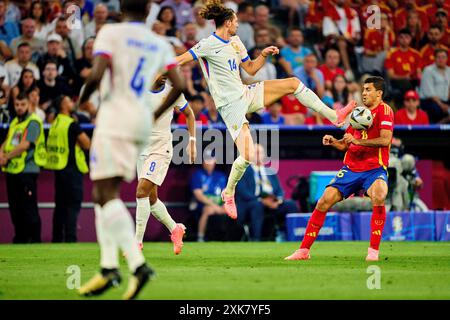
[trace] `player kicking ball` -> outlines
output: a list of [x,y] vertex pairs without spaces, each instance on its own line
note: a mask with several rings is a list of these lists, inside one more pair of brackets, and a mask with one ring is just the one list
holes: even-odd
[[215,32],[207,38],[202,40],[187,52],[177,57],[177,61],[181,65],[197,59],[201,68],[218,111],[225,123],[235,143],[240,154],[233,164],[226,187],[222,194],[226,213],[233,219],[237,219],[237,211],[234,198],[235,188],[249,165],[254,159],[254,147],[246,114],[258,111],[266,105],[270,105],[286,95],[293,94],[304,105],[322,115],[338,126],[343,124],[347,116],[354,108],[356,104],[352,102],[338,112],[326,106],[314,92],[308,88],[296,77],[285,79],[268,80],[244,86],[240,76],[240,68],[244,69],[249,75],[255,75],[264,65],[268,56],[279,54],[279,49],[274,46],[266,47],[255,60],[251,60],[244,45],[236,34],[239,25],[237,17],[233,10],[225,7],[220,0],[207,0],[204,8],[200,11],[200,15],[207,20],[214,20],[216,28]]
[[134,223],[125,205],[119,197],[121,180],[132,181],[136,174],[136,163],[141,146],[146,142],[144,138],[150,136],[152,121],[152,112],[145,99],[145,93],[151,86],[157,74],[166,73],[174,86],[163,105],[164,109],[173,104],[184,88],[184,83],[176,71],[173,50],[170,45],[147,28],[144,23],[146,16],[146,1],[138,0],[124,0],[120,3],[125,22],[103,26],[99,32],[94,43],[94,59],[92,71],[86,82],[85,88],[80,98],[80,104],[87,102],[92,93],[99,87],[102,102],[96,120],[96,127],[94,131],[90,153],[90,176],[93,183],[93,200],[95,204],[96,229],[97,239],[100,246],[100,272],[79,289],[80,294],[86,296],[98,295],[121,282],[119,271],[119,248],[126,255],[128,267],[131,274],[123,299],[134,299],[155,272],[145,263],[145,259],[135,240]]
[[329,135],[324,136],[322,144],[331,146],[341,151],[346,151],[343,167],[327,187],[318,202],[308,223],[303,240],[299,249],[284,260],[310,260],[310,249],[324,223],[327,211],[336,203],[363,189],[372,201],[373,209],[371,220],[371,229],[370,244],[366,261],[379,261],[379,248],[386,217],[385,200],[388,192],[387,177],[387,171],[390,147],[393,134],[393,112],[390,106],[383,102],[384,80],[380,77],[370,77],[364,81],[362,94],[363,104],[372,112],[373,124],[368,130],[356,130],[349,126],[343,138],[338,140]]
[[[154,215],[156,219],[166,226],[171,234],[170,238],[173,243],[173,250],[176,255],[180,254],[183,246],[183,238],[186,227],[182,224],[177,224],[172,218],[163,202],[158,199],[158,187],[162,185],[170,165],[173,153],[171,125],[175,108],[186,115],[188,131],[190,136],[188,150],[190,164],[194,162],[196,157],[195,118],[194,113],[182,93],[172,106],[165,111],[153,125],[152,133],[147,145],[143,150],[137,162],[138,182],[136,193],[137,202],[136,217],[136,240],[140,249],[143,250],[143,239],[150,213]],[[151,105],[159,107],[171,90],[171,86],[166,82],[167,76],[160,76],[156,81],[151,90],[146,94]]]

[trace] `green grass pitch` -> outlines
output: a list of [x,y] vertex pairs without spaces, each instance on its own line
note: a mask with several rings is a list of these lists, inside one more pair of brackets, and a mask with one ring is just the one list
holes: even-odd
[[[188,243],[180,256],[173,255],[171,243],[145,243],[144,253],[149,263],[156,269],[157,277],[145,287],[139,298],[144,299],[450,299],[450,242],[383,242],[381,249],[381,262],[369,263],[364,261],[368,242],[317,242],[311,251],[312,259],[308,261],[284,261],[283,258],[297,249],[298,243]],[[74,265],[80,266],[82,284],[98,270],[99,249],[96,243],[74,244],[0,245],[0,299],[85,299],[78,296],[75,291],[67,288],[67,267]],[[119,299],[126,288],[128,272],[125,261],[121,258],[121,270],[124,280],[119,288],[108,291],[99,299]],[[370,265],[377,265],[381,272],[381,289],[368,290],[367,279],[373,274],[366,271]]]

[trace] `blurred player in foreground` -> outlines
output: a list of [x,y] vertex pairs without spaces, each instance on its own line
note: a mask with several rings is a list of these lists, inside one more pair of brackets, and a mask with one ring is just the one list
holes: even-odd
[[[136,192],[137,203],[136,216],[136,240],[141,251],[143,247],[143,239],[150,213],[154,215],[157,220],[164,224],[171,233],[171,240],[173,243],[173,249],[175,254],[180,254],[184,242],[182,241],[186,227],[182,224],[177,224],[172,218],[163,202],[158,199],[158,186],[161,186],[165,178],[171,162],[173,153],[171,126],[174,109],[178,110],[186,115],[189,137],[188,151],[190,164],[194,162],[196,157],[195,116],[182,93],[173,105],[162,114],[157,121],[153,124],[152,133],[147,145],[142,151],[137,162],[138,184]],[[160,76],[156,81],[151,90],[146,94],[151,105],[159,107],[170,91],[172,87],[167,81],[167,76]]]
[[332,146],[338,150],[346,151],[343,167],[327,187],[318,202],[307,225],[304,238],[299,249],[284,259],[289,260],[306,260],[310,259],[309,251],[325,221],[326,214],[331,207],[338,202],[363,189],[372,201],[373,211],[371,221],[371,231],[370,244],[366,261],[378,261],[379,247],[386,218],[385,201],[388,191],[387,169],[389,160],[389,153],[393,132],[393,113],[392,108],[382,101],[384,89],[384,80],[380,77],[370,77],[364,82],[362,96],[363,104],[372,111],[373,119],[373,125],[367,130],[356,130],[349,126],[343,138],[340,141],[329,135],[324,136],[322,144]]
[[198,60],[216,106],[226,125],[241,155],[233,162],[227,185],[222,195],[226,212],[233,219],[237,219],[237,211],[234,196],[236,186],[254,157],[254,145],[250,132],[248,121],[245,116],[275,102],[285,95],[292,94],[304,105],[319,113],[338,126],[342,124],[356,105],[354,102],[350,102],[347,106],[337,111],[326,106],[314,92],[308,88],[297,78],[269,80],[247,85],[243,84],[240,75],[240,66],[250,75],[255,75],[264,65],[268,56],[278,54],[280,50],[274,46],[270,46],[264,49],[256,59],[251,60],[244,45],[236,34],[239,25],[237,17],[233,10],[225,7],[220,0],[208,0],[199,14],[204,18],[215,22],[216,30],[211,36],[202,40],[187,52],[177,57],[180,66],[193,60]]
[[84,104],[100,84],[101,103],[93,136],[90,154],[90,176],[94,183],[93,190],[93,198],[95,205],[97,239],[101,249],[101,271],[78,290],[80,294],[88,296],[100,294],[112,286],[117,286],[120,282],[118,250],[121,249],[126,256],[130,273],[128,288],[122,298],[133,300],[145,284],[154,274],[153,270],[146,265],[145,260],[135,240],[134,233],[134,223],[125,205],[119,197],[121,180],[132,181],[136,173],[135,166],[140,149],[151,132],[152,116],[151,108],[146,104],[145,93],[151,86],[158,73],[166,73],[174,86],[162,106],[167,109],[180,95],[184,85],[176,70],[173,51],[169,44],[149,30],[144,23],[146,16],[146,1],[138,0],[122,0],[121,7],[125,22],[115,24],[105,25],[100,31],[94,44],[94,53],[95,57],[91,74],[86,82],[85,89],[80,98],[80,105]]

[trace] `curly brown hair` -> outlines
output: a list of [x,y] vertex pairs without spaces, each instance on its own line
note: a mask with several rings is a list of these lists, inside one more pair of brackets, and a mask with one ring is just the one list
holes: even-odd
[[234,18],[235,14],[233,10],[228,8],[224,6],[220,0],[207,0],[205,6],[199,11],[200,15],[207,20],[214,20],[216,27],[221,27],[225,22]]

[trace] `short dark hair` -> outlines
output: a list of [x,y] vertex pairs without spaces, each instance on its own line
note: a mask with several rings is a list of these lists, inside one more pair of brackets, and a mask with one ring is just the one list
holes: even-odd
[[406,34],[412,36],[411,32],[408,28],[404,28],[399,31],[399,35],[404,34]]
[[52,100],[51,104],[53,109],[57,111],[55,112],[60,112],[61,108],[62,102],[66,96],[67,95],[60,95],[58,96]]
[[27,42],[22,42],[18,45],[17,50],[23,47],[30,47],[30,44]]
[[434,29],[438,29],[441,33],[443,31],[442,27],[436,24],[432,24],[429,28],[428,30]]
[[364,84],[367,84],[372,83],[376,90],[381,90],[384,94],[385,88],[385,82],[383,78],[378,76],[370,76],[372,77],[368,77],[364,82]]
[[46,60],[44,66],[44,70],[45,68],[48,64],[56,64],[54,65],[58,66],[58,63],[56,59],[50,58]]
[[302,33],[303,35],[303,32],[301,28],[299,27],[292,27],[288,29],[288,33],[289,35],[294,31],[298,31]]
[[[18,95],[17,95],[15,100],[17,101],[18,100],[27,100],[28,102],[28,94],[27,96],[26,92],[22,91],[20,91]],[[1,0],[0,1],[1,3]]]
[[238,11],[236,12],[240,13],[245,12],[249,7],[253,7],[254,6],[250,3],[246,1],[243,2],[238,5]]
[[120,7],[122,12],[128,14],[143,16],[147,16],[147,6],[148,2],[147,1],[139,0],[121,0],[120,3]]
[[204,96],[202,96],[198,94],[193,96],[190,99],[190,101],[201,101],[203,103],[205,101],[203,97]]
[[434,53],[434,57],[436,57],[439,53],[443,52],[444,53],[448,56],[448,54],[447,50],[442,48],[439,48],[435,50]]

